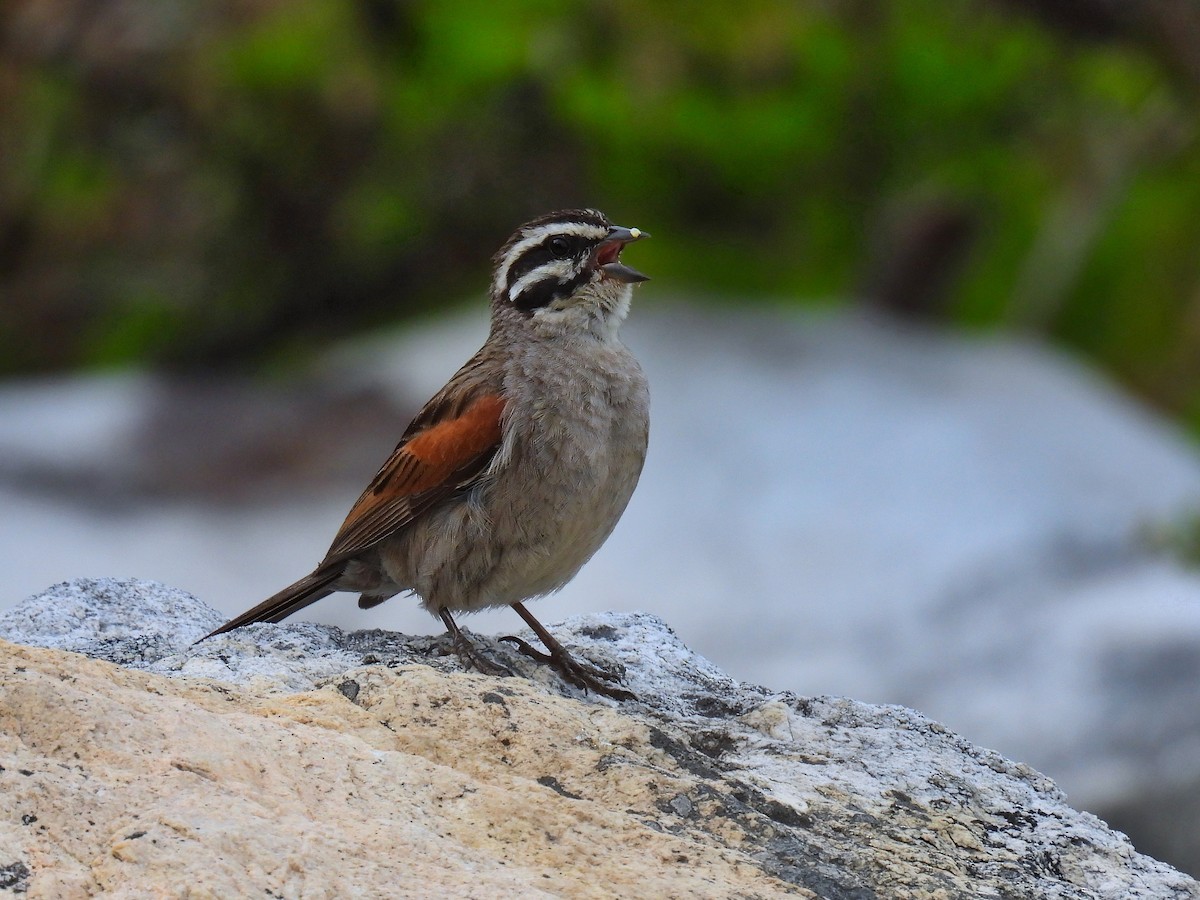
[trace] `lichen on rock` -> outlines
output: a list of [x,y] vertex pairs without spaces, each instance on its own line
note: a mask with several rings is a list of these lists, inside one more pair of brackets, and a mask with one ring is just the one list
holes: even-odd
[[833,698],[805,698],[737,682],[682,645],[665,624],[648,614],[592,616],[554,627],[561,640],[599,665],[621,669],[638,700],[622,703],[584,695],[496,640],[476,638],[519,676],[501,679],[462,672],[444,640],[304,625],[261,625],[192,646],[219,616],[192,597],[154,583],[99,580],[55,587],[0,618],[0,727],[0,875],[32,896],[67,897],[99,893],[302,896],[531,896],[1196,898],[1197,882],[1145,856],[1091,815],[1073,810],[1048,778],[968,743],[913,711]]

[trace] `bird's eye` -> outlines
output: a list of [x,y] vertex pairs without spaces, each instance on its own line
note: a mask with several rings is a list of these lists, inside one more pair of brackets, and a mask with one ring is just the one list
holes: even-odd
[[552,254],[557,258],[564,258],[570,255],[570,244],[564,237],[556,237],[551,239],[548,246]]

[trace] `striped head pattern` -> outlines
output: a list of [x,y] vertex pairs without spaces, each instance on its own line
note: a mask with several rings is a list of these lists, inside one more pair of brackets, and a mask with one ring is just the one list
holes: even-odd
[[619,257],[625,245],[648,235],[639,230],[615,226],[599,211],[591,209],[569,209],[545,215],[520,227],[496,255],[492,292],[494,302],[508,304],[529,316],[541,309],[562,307],[592,284],[610,281],[622,286],[646,280],[646,276],[620,262]]

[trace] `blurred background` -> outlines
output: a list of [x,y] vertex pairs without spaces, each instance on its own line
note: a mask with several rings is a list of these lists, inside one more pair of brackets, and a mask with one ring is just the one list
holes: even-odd
[[[579,581],[539,610],[545,622],[573,612],[642,608],[662,614],[687,642],[735,674],[786,689],[908,704],[1058,779],[1073,800],[1131,834],[1138,848],[1200,873],[1200,510],[1200,7],[1191,0],[836,0],[748,3],[340,0],[11,0],[0,7],[0,494],[1,607],[72,576],[131,575],[164,579],[233,614],[309,570],[411,414],[483,340],[489,258],[519,222],[554,208],[589,204],[656,237],[631,249],[630,263],[652,275],[624,332],[650,370],[656,400],[651,459],[626,521]],[[367,616],[342,597],[304,615],[345,626],[437,631],[436,623],[399,598]],[[479,631],[516,628],[503,616],[470,621]]]

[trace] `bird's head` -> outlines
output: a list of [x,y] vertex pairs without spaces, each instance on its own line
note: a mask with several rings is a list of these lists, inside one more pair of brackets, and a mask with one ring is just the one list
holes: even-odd
[[649,278],[619,261],[624,246],[649,235],[639,230],[612,225],[602,213],[589,209],[571,209],[545,215],[520,227],[497,253],[491,294],[494,312],[507,317],[513,314],[540,324],[615,329],[628,311],[633,284]]

